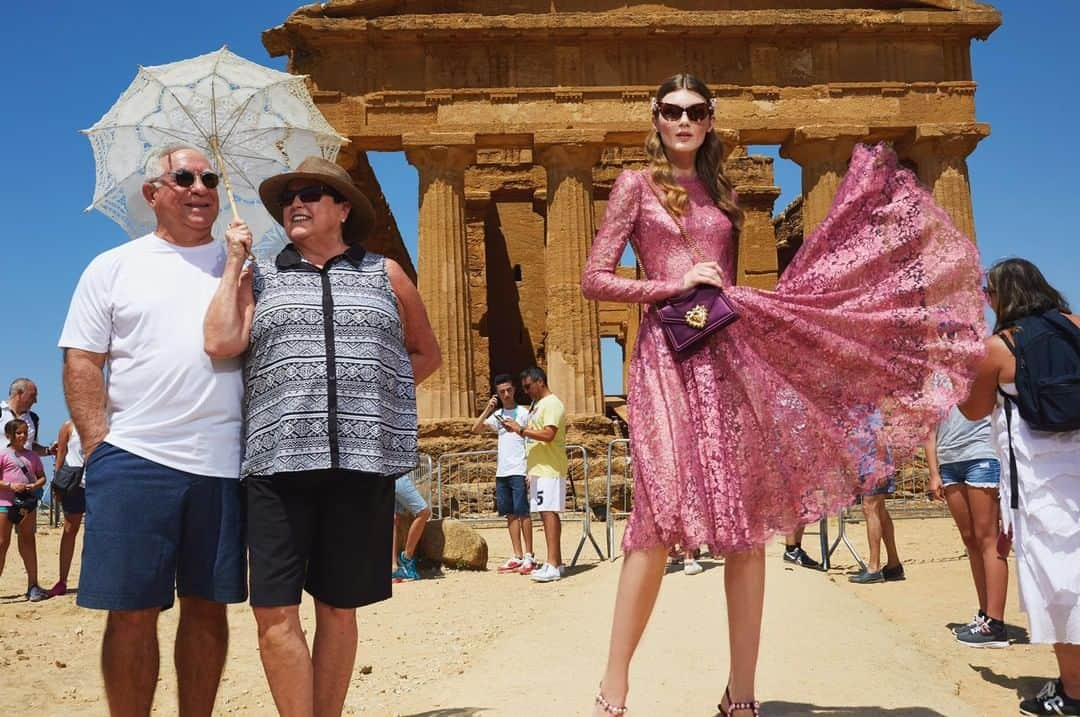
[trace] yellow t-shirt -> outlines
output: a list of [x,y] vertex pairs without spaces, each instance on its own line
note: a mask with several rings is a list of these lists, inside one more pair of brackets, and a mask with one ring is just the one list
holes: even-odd
[[557,426],[557,431],[553,441],[546,443],[527,438],[527,471],[530,476],[559,478],[567,476],[567,462],[565,436],[566,428],[564,404],[553,394],[549,394],[535,403],[530,411],[527,427],[531,430],[540,430],[548,426]]

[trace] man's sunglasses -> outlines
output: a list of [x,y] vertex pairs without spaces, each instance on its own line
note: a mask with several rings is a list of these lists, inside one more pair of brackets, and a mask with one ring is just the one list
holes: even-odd
[[156,181],[166,176],[171,176],[176,185],[182,188],[188,188],[193,187],[197,176],[207,189],[214,189],[218,186],[220,179],[219,175],[213,172],[205,171],[198,175],[189,170],[183,169],[165,173],[153,181]]
[[332,188],[324,185],[313,185],[293,190],[287,190],[283,191],[279,198],[279,205],[284,208],[292,204],[295,198],[299,197],[302,203],[314,203],[320,201],[323,196],[330,196],[336,203],[340,203],[344,201],[344,196]]
[[660,102],[656,106],[653,114],[658,114],[665,120],[671,122],[679,121],[685,113],[689,120],[693,122],[700,122],[712,115],[712,109],[710,104],[705,102],[698,103],[685,107],[676,104],[664,102]]

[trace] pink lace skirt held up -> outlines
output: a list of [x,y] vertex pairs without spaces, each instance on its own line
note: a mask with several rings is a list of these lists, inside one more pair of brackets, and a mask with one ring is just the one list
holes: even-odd
[[675,360],[651,312],[647,312],[634,350],[628,388],[635,489],[633,511],[622,543],[626,551],[661,545],[706,545],[722,554],[746,550],[851,504],[860,488],[886,479],[892,463],[908,457],[950,406],[965,397],[983,348],[984,327],[977,251],[889,148],[858,146],[827,218],[807,239],[773,293],[736,285],[728,292],[741,317],[688,360]]

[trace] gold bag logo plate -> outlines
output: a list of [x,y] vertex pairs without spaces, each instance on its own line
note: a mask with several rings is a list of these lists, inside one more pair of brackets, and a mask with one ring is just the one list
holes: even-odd
[[706,324],[708,317],[708,311],[704,305],[699,304],[685,313],[685,323],[689,326],[695,329],[702,329]]

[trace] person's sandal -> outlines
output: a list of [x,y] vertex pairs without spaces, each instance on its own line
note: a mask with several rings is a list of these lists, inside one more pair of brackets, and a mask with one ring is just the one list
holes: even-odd
[[616,717],[621,717],[627,714],[628,709],[625,705],[621,706],[617,706],[612,704],[603,696],[602,692],[598,692],[595,699],[595,704],[599,706],[604,713]]
[[727,709],[724,708],[723,701],[717,705],[721,717],[734,717],[734,712],[742,710],[750,711],[754,717],[760,717],[760,702],[756,700],[741,702],[735,702],[731,697],[729,687],[726,687],[724,698],[728,703]]

